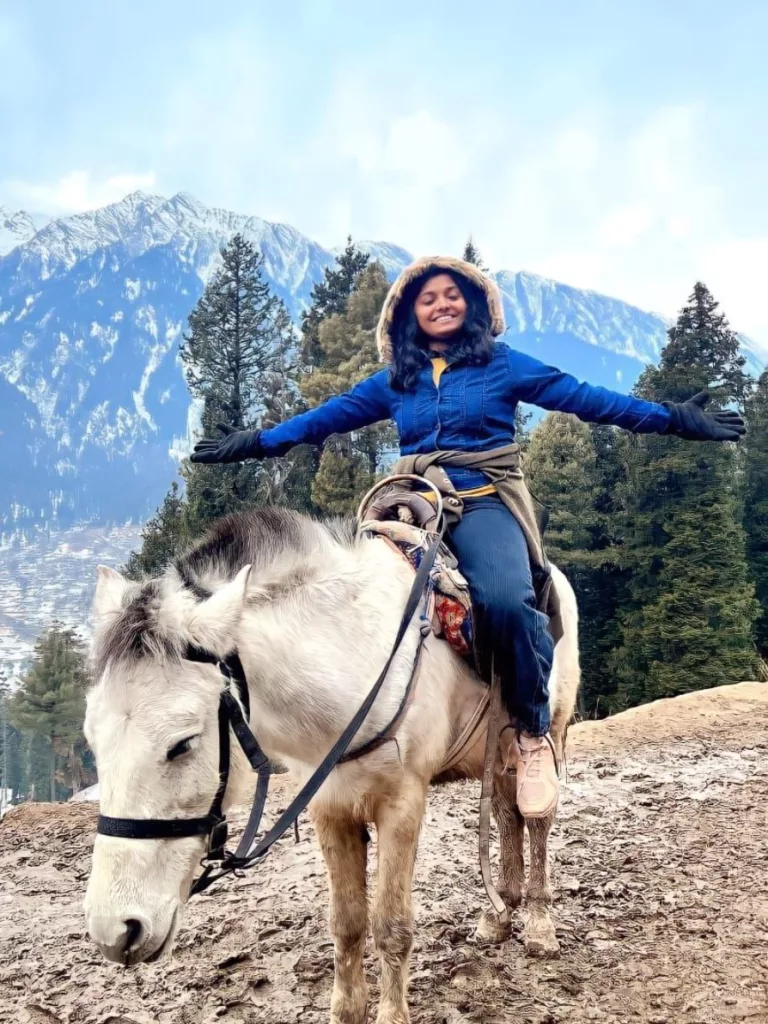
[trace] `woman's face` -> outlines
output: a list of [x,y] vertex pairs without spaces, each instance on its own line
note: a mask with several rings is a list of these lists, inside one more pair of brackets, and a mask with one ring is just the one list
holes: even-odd
[[467,310],[467,304],[460,290],[450,275],[446,273],[440,273],[431,277],[425,282],[417,296],[414,309],[419,328],[431,340],[438,342],[446,342],[458,335],[465,321]]

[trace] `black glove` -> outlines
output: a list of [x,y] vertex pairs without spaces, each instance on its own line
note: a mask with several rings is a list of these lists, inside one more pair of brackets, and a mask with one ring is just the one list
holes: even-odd
[[239,462],[251,458],[261,458],[264,454],[260,441],[261,430],[238,430],[233,427],[218,423],[218,428],[224,436],[218,439],[212,438],[204,438],[195,445],[193,453],[190,458],[190,462],[207,464]]
[[704,409],[709,400],[709,395],[705,390],[683,403],[663,403],[671,415],[670,423],[663,433],[675,435],[687,440],[710,441],[738,441],[746,432],[745,424],[741,415],[735,411],[727,410],[710,413]]

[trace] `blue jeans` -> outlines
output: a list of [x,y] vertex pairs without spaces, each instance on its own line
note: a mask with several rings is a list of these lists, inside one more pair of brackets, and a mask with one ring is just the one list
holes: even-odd
[[449,543],[469,584],[475,610],[477,635],[476,646],[483,659],[480,669],[486,680],[490,679],[490,656],[492,652],[499,670],[504,704],[522,729],[534,736],[544,735],[550,728],[548,684],[552,666],[554,646],[548,627],[548,616],[537,610],[528,549],[523,529],[497,496],[465,499],[463,518],[450,532]]

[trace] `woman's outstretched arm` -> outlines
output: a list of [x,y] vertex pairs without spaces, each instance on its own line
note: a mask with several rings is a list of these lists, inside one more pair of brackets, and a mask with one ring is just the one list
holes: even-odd
[[587,422],[618,426],[634,433],[673,434],[689,440],[737,441],[746,432],[740,414],[729,410],[709,412],[704,409],[709,397],[704,392],[683,403],[656,403],[583,382],[570,375],[517,351],[509,349],[508,360],[511,387],[519,400],[552,411],[570,413]]
[[262,458],[282,455],[297,445],[306,443],[318,445],[331,435],[346,433],[391,417],[388,371],[383,370],[360,382],[347,392],[331,398],[316,408],[300,414],[266,430],[234,430],[223,425],[221,438],[205,438],[197,444],[191,457],[191,462],[204,463],[238,462],[251,458]]

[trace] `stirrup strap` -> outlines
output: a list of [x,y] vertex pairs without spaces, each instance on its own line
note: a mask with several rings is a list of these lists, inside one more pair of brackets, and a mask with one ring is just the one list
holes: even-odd
[[493,666],[485,757],[481,791],[479,822],[479,850],[481,873],[486,893],[502,924],[506,924],[509,918],[509,911],[493,881],[490,862],[490,836],[491,808],[494,785],[494,777],[501,727],[502,704],[501,693],[501,679]]

